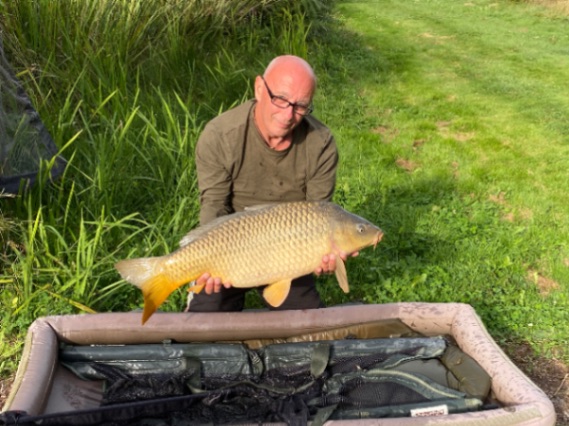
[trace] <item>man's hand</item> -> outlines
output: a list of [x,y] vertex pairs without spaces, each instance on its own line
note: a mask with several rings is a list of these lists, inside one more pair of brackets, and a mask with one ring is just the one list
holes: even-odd
[[231,287],[231,283],[222,283],[221,278],[217,277],[212,277],[209,273],[205,273],[196,280],[196,285],[204,285],[204,291],[209,295],[213,293],[219,293],[222,287],[229,288]]
[[[336,258],[335,254],[330,254],[323,256],[321,266],[314,271],[315,274],[318,275],[335,272],[336,268]],[[346,261],[348,257],[355,257],[359,255],[359,252],[355,252],[350,254],[343,252],[340,253],[340,258],[344,261]]]

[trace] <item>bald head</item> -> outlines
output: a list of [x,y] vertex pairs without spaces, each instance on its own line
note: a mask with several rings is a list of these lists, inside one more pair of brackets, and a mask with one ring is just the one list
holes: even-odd
[[304,107],[304,110],[309,110],[316,86],[316,78],[312,68],[304,59],[291,55],[278,56],[271,61],[264,72],[263,77],[257,76],[255,82],[255,97],[257,102],[255,108],[255,122],[263,138],[271,148],[279,150],[286,149],[292,142],[292,131],[304,118],[303,114],[298,112],[299,107]]
[[291,84],[300,84],[311,87],[311,96],[316,88],[316,76],[310,64],[300,57],[292,55],[283,55],[275,58],[269,63],[263,75],[266,80],[275,80],[279,81],[286,80]]

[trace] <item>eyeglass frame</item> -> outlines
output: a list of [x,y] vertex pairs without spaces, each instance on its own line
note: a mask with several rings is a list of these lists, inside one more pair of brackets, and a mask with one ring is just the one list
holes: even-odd
[[[266,88],[272,104],[279,108],[284,109],[292,106],[293,112],[302,116],[306,116],[310,114],[314,109],[312,104],[306,105],[295,103],[289,102],[286,98],[274,94],[269,87],[262,75],[260,77],[264,83]],[[286,106],[282,106],[275,103],[275,98],[286,103]],[[306,112],[302,113],[297,110],[298,107],[306,108]]]

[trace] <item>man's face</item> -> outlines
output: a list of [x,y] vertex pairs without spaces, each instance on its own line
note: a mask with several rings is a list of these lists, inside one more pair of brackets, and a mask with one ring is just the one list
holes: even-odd
[[[273,72],[264,79],[258,75],[255,82],[255,95],[257,102],[257,109],[256,114],[257,124],[265,137],[272,138],[281,138],[285,137],[301,122],[303,115],[294,111],[293,105],[303,106],[308,107],[311,103],[314,88],[314,84],[312,79],[300,73],[291,73],[285,74],[277,72]],[[289,103],[285,108],[275,105],[271,99],[271,94],[275,101],[281,105]]]

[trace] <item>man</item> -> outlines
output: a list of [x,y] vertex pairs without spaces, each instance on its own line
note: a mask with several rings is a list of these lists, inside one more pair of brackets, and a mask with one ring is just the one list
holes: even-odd
[[[257,76],[254,84],[255,98],[218,116],[206,125],[196,147],[196,164],[200,197],[200,224],[204,225],[217,217],[240,211],[250,206],[279,202],[331,200],[334,190],[338,153],[334,139],[329,129],[311,115],[313,97],[316,86],[316,77],[310,65],[299,57],[288,55],[277,57],[270,62],[262,76]],[[189,306],[189,311],[238,311],[243,309],[245,289],[231,287],[231,283],[222,283],[219,278],[205,274],[197,280],[197,284],[205,284],[205,291],[192,297]],[[278,309],[309,309],[323,306],[315,286],[314,275],[308,275],[294,280],[288,297]],[[321,267],[316,270],[316,274],[335,271],[335,255],[324,256]]]

